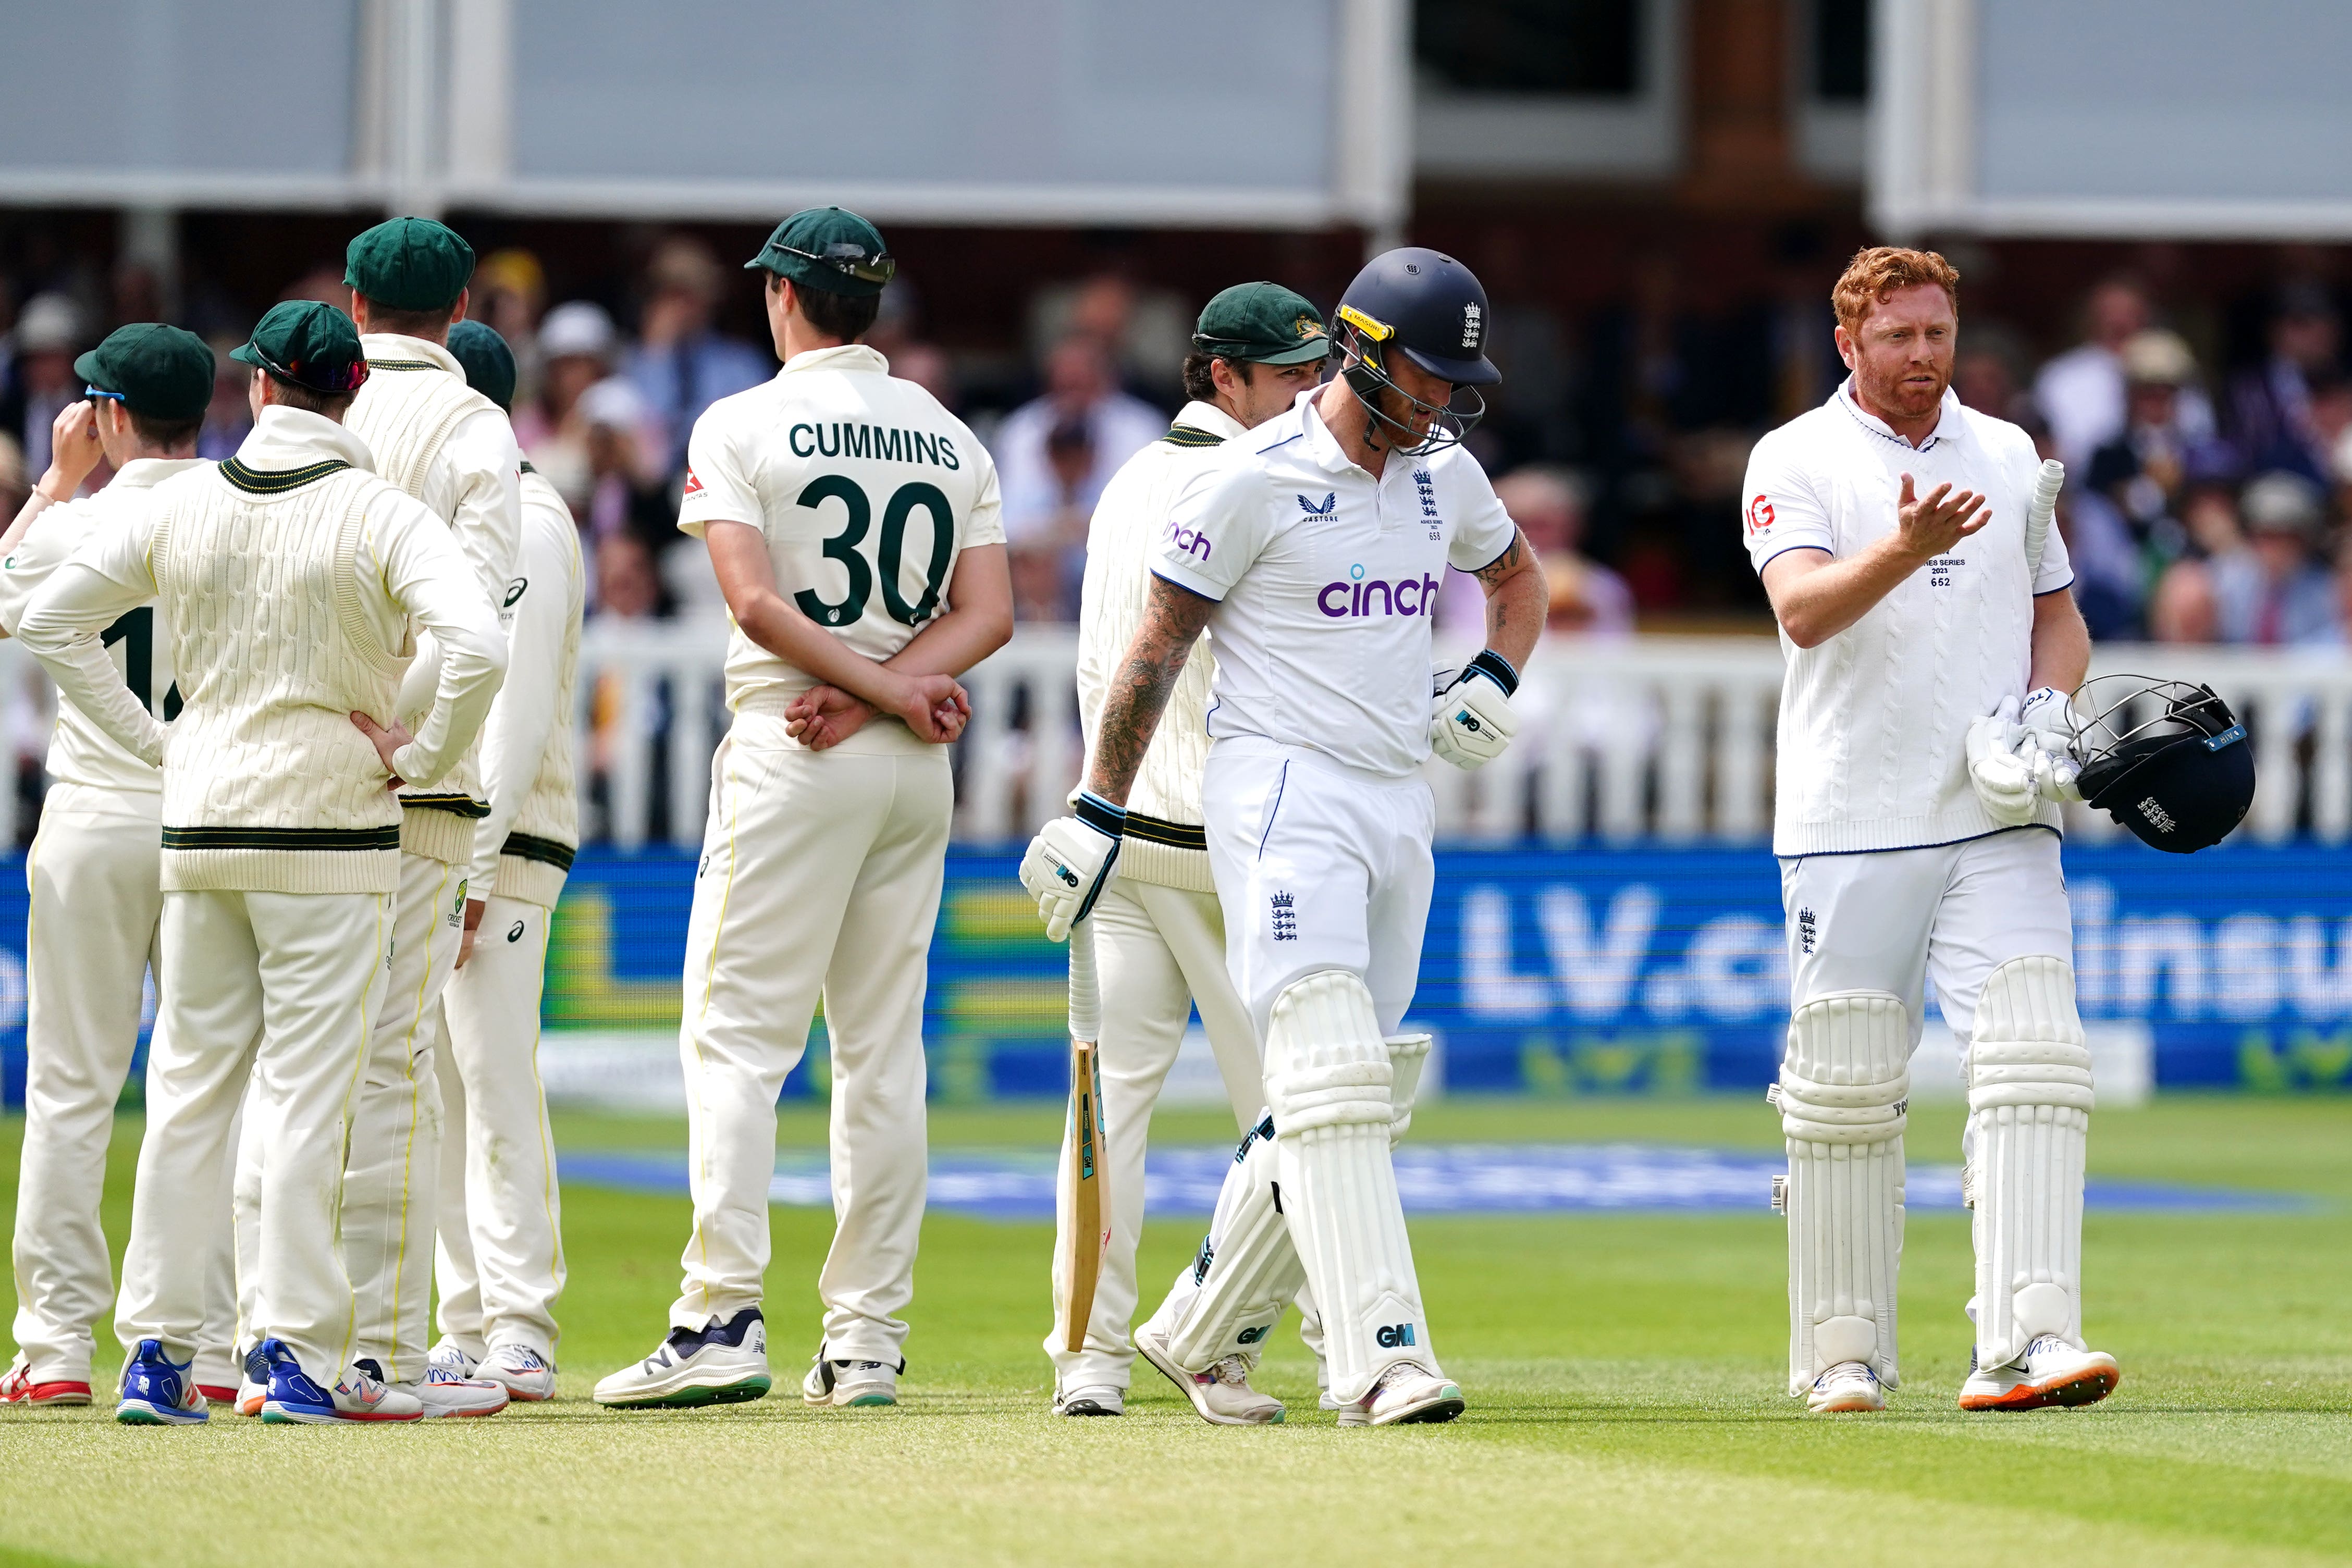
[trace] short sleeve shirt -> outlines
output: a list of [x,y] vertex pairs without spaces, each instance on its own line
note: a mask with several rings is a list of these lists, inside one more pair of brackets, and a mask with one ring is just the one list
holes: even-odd
[[1508,550],[1517,531],[1475,459],[1458,446],[1419,456],[1393,455],[1378,478],[1349,459],[1315,410],[1319,391],[1305,392],[1287,413],[1228,443],[1221,460],[1193,476],[1176,497],[1152,567],[1158,576],[1218,603],[1207,624],[1217,667],[1209,721],[1212,737],[1255,736],[1308,748],[1383,777],[1405,777],[1428,757],[1434,611],[1447,565],[1475,572]]
[[[678,527],[697,538],[712,520],[757,526],[764,536],[779,590],[799,610],[863,656],[879,661],[895,654],[950,602],[955,565],[963,549],[1004,541],[993,462],[971,432],[918,384],[891,377],[882,354],[853,344],[798,354],[768,382],[715,402],[695,422]],[[732,632],[725,670],[730,706],[787,698],[814,685],[812,678],[753,642],[738,627]]]

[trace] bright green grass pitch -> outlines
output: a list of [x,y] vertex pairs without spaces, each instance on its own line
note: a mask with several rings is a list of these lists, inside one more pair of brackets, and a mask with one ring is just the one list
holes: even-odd
[[[768,1310],[778,1391],[761,1403],[699,1412],[614,1415],[587,1402],[595,1377],[648,1351],[660,1334],[686,1227],[684,1200],[572,1189],[564,1197],[571,1268],[561,1401],[490,1419],[385,1428],[269,1427],[227,1416],[193,1430],[118,1427],[104,1412],[0,1412],[0,1561],[127,1563],[2260,1563],[2352,1557],[2352,1103],[2185,1099],[2097,1118],[2092,1160],[2099,1175],[2302,1191],[2327,1200],[2315,1213],[2092,1216],[2086,1232],[2090,1338],[2121,1358],[2120,1394],[2089,1411],[1963,1417],[1953,1402],[1967,1360],[1968,1239],[1962,1216],[1916,1213],[1907,1228],[1904,1385],[1883,1416],[1807,1419],[1783,1393],[1784,1228],[1770,1215],[1422,1220],[1412,1228],[1437,1348],[1470,1398],[1469,1415],[1449,1427],[1340,1431],[1315,1410],[1311,1365],[1286,1324],[1262,1381],[1292,1406],[1289,1425],[1257,1430],[1211,1429],[1146,1367],[1125,1420],[1062,1421],[1046,1414],[1046,1228],[934,1215],[926,1225],[903,1405],[893,1411],[808,1412],[795,1388],[815,1335],[814,1278],[831,1225],[823,1213],[778,1209]],[[1415,1139],[1617,1139],[1769,1145],[1777,1132],[1760,1103],[1446,1103],[1416,1116]],[[934,1146],[1045,1143],[1058,1128],[1051,1109],[938,1112]],[[566,1118],[566,1146],[683,1145],[677,1124]],[[1154,1224],[1145,1237],[1147,1303],[1198,1241],[1195,1224]],[[1914,1158],[1955,1159],[1958,1112],[1927,1107],[1912,1119]],[[135,1123],[122,1126],[107,1220],[120,1245]],[[1208,1116],[1166,1117],[1160,1135],[1202,1143],[1231,1135]],[[0,1123],[0,1194],[12,1207],[18,1123]],[[787,1113],[787,1143],[822,1140],[812,1115]]]

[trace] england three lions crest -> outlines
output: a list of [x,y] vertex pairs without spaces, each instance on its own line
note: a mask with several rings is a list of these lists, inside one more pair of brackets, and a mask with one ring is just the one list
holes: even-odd
[[1463,308],[1463,323],[1460,347],[1465,350],[1475,350],[1480,347],[1483,330],[1483,309],[1475,301],[1465,303]]

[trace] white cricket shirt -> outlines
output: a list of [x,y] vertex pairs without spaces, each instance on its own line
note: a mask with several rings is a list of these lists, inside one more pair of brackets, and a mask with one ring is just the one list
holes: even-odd
[[[34,594],[82,545],[117,517],[145,508],[159,483],[202,462],[193,459],[137,459],[128,463],[95,495],[48,507],[38,515],[0,566],[0,628],[13,637]],[[161,770],[131,752],[71,700],[60,698],[46,768],[53,780],[116,790],[152,793],[162,790]],[[158,609],[150,603],[128,612],[105,632],[103,641],[131,694],[157,719],[167,721],[176,713],[169,628],[160,622]]]
[[[782,595],[861,655],[883,661],[898,652],[948,604],[956,559],[964,549],[1003,542],[995,465],[971,432],[917,383],[891,377],[884,355],[861,344],[850,344],[796,354],[769,382],[716,402],[695,422],[678,527],[698,538],[710,521],[734,521],[760,528]],[[781,712],[786,701],[816,683],[735,627],[725,666],[730,708]],[[914,743],[902,720],[877,718],[842,744],[850,751]]]
[[[1849,380],[1823,404],[1764,436],[1750,454],[1742,522],[1755,569],[1787,550],[1811,549],[1846,557],[1895,531],[1903,475],[1909,474],[1920,497],[1945,483],[1989,497],[1990,523],[1914,573],[1845,631],[1808,651],[1781,637],[1788,664],[1779,712],[1774,852],[1783,856],[1928,847],[2002,831],[1979,802],[1968,777],[1964,741],[1970,721],[2027,690],[2034,597],[2067,589],[2074,578],[2063,540],[2051,528],[2039,577],[2029,585],[2022,532],[2041,457],[2021,428],[1966,407],[1948,390],[1937,429],[1916,449],[1853,402]],[[2050,803],[2036,820],[2055,830],[2060,812]]]
[[1433,612],[1447,565],[1475,572],[1504,555],[1516,537],[1514,526],[1476,460],[1458,445],[1416,458],[1392,453],[1380,478],[1352,463],[1318,417],[1316,389],[1303,392],[1288,412],[1225,444],[1226,458],[1190,478],[1171,509],[1153,568],[1155,574],[1218,603],[1207,625],[1217,664],[1208,723],[1213,739],[1251,735],[1321,752],[1339,762],[1389,779],[1408,776],[1430,755]]

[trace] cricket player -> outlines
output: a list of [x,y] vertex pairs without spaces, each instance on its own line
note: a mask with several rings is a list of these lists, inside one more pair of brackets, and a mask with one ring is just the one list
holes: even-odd
[[1936,254],[1883,246],[1858,253],[1834,287],[1835,342],[1852,375],[1825,403],[1762,438],[1746,475],[1746,540],[1779,620],[1789,666],[1780,710],[1775,834],[1787,915],[1792,1017],[1776,1097],[1787,1137],[1791,1389],[1818,1412],[1879,1410],[1898,1381],[1895,1303],[1902,1235],[1907,1062],[1924,1027],[1923,977],[1932,973],[1945,1019],[1962,1041],[1970,1112],[1964,1148],[1977,1257],[1974,1367],[1959,1396],[1967,1410],[2095,1402],[2116,1385],[2115,1359],[2084,1347],[2081,1326],[2080,1235],[2091,1064],[2074,1000],[2070,917],[2061,869],[2058,799],[2075,797],[2066,712],[2090,656],[2064,543],[2053,529],[2038,564],[2028,560],[2025,523],[2041,459],[2023,430],[1961,404],[1948,389],[1958,333],[1957,271]]
[[[354,1364],[351,1287],[335,1243],[351,1109],[383,985],[398,877],[399,781],[434,782],[461,757],[485,716],[505,664],[495,619],[442,523],[371,472],[371,453],[340,421],[367,369],[352,322],[332,308],[307,300],[276,306],[233,356],[255,366],[256,426],[235,457],[167,478],[147,507],[111,520],[33,597],[17,632],[72,702],[135,755],[162,767],[162,966],[148,1103],[116,1328],[128,1354],[117,1418],[131,1424],[196,1424],[207,1416],[188,1364],[201,1340],[209,1248],[188,1244],[217,1226],[236,1109],[257,1075],[247,1123],[264,1147],[251,1375],[266,1375],[265,1419],[285,1422],[412,1419],[424,1405]],[[151,599],[171,630],[182,710],[167,729],[129,689],[103,649],[103,630]],[[443,649],[436,700],[417,735],[373,717],[394,714],[412,623],[431,632]]]
[[[437,1074],[445,1113],[436,1262],[441,1336],[428,1358],[457,1377],[495,1381],[513,1398],[535,1402],[553,1396],[558,1327],[553,1313],[564,1280],[557,1177],[537,1051],[550,919],[578,844],[572,711],[585,583],[576,526],[555,488],[526,462],[521,469],[522,538],[500,611],[508,624],[508,672],[481,738],[482,776],[491,810],[478,826],[469,886],[487,895],[479,936],[469,931],[441,1005],[452,1071]],[[452,325],[447,344],[472,385],[504,411],[513,400],[516,361],[498,332],[470,319]]]
[[771,1388],[761,1302],[778,1098],[822,997],[831,1052],[831,1172],[838,1228],[819,1280],[824,1333],[802,1393],[812,1406],[894,1405],[926,1185],[923,1001],[953,801],[948,753],[970,710],[955,676],[1010,637],[1012,604],[994,465],[969,430],[863,342],[895,267],[877,229],[856,214],[829,206],[793,214],[746,267],[765,273],[765,306],[782,370],[766,384],[717,402],[695,423],[679,528],[704,538],[734,623],[726,666],[732,728],[715,757],[713,797],[688,936],[680,1043],[689,1108],[693,1226],[668,1335],[644,1362],[604,1377],[594,1398],[614,1406],[694,1406],[757,1398]]
[[[1201,820],[1201,773],[1210,747],[1205,720],[1213,660],[1197,649],[1170,695],[1169,714],[1147,750],[1129,804],[1118,871],[1092,912],[1102,989],[1119,1004],[1105,1012],[1100,1058],[1114,1211],[1084,1351],[1070,1353],[1059,1317],[1045,1345],[1056,1368],[1055,1408],[1067,1416],[1121,1415],[1135,1349],[1128,1331],[1137,1299],[1136,1250],[1144,1207],[1145,1153],[1151,1113],[1196,1003],[1243,1130],[1256,1122],[1265,1101],[1255,1030],[1224,967],[1224,934]],[[1078,694],[1081,721],[1091,741],[1108,685],[1140,623],[1150,599],[1152,562],[1174,499],[1187,479],[1232,441],[1280,414],[1318,382],[1330,342],[1319,311],[1299,294],[1268,281],[1226,288],[1202,309],[1182,373],[1188,400],[1166,435],[1129,460],[1106,487],[1090,525],[1079,626]],[[1251,1357],[1237,1354],[1198,1376],[1155,1359],[1205,1417],[1219,1424],[1277,1420],[1282,1405],[1247,1385]]]
[[[161,773],[68,701],[61,703],[46,766],[51,781],[28,862],[26,1111],[14,1240],[17,1357],[0,1380],[0,1403],[89,1405],[93,1322],[113,1300],[111,1265],[99,1219],[106,1153],[141,1021],[143,977],[157,956]],[[139,324],[120,328],[74,365],[88,392],[57,417],[49,469],[0,542],[0,634],[13,634],[32,596],[84,542],[117,518],[144,510],[163,480],[197,465],[194,444],[213,391],[214,354],[196,336],[168,325]],[[225,1191],[211,1230],[215,1245],[193,1377],[208,1401],[235,1396],[233,1264]],[[144,604],[122,616],[102,637],[128,692],[150,713],[167,720],[179,707],[171,679],[170,636]],[[107,486],[87,500],[72,497],[102,455],[115,471]]]
[[[1440,252],[1411,246],[1377,256],[1351,283],[1338,312],[1342,375],[1228,446],[1228,458],[1188,479],[1163,530],[1142,627],[1108,686],[1076,815],[1049,822],[1031,846],[1021,873],[1056,941],[1096,904],[1123,844],[1127,801],[1169,696],[1203,626],[1216,658],[1202,805],[1232,975],[1262,1040],[1274,1157],[1263,1211],[1210,1266],[1204,1298],[1223,1270],[1254,1279],[1293,1247],[1321,1317],[1331,1396],[1366,1426],[1450,1419],[1465,1407],[1460,1389],[1438,1371],[1389,1155],[1397,1103],[1391,1045],[1413,992],[1433,880],[1433,800],[1415,771],[1432,751],[1472,768],[1500,754],[1516,727],[1508,700],[1543,622],[1545,591],[1531,552],[1459,439],[1469,418],[1452,410],[1457,392],[1500,380],[1483,352],[1488,302],[1469,269]],[[1487,595],[1488,647],[1433,701],[1432,611],[1447,565],[1475,573]],[[1262,1335],[1264,1320],[1213,1336],[1183,1367],[1199,1372]]]
[[[419,1393],[430,1416],[494,1415],[509,1398],[503,1385],[427,1364],[443,1117],[436,1056],[443,996],[467,931],[479,925],[488,889],[470,883],[478,822],[489,812],[477,758],[470,752],[438,787],[403,791],[402,881],[392,945],[392,971],[354,1119],[342,1237],[357,1300],[359,1358],[379,1365],[387,1380]],[[346,278],[371,372],[351,411],[349,424],[376,455],[380,473],[441,518],[474,570],[486,606],[498,607],[510,584],[520,528],[520,455],[507,414],[468,383],[446,342],[452,322],[464,318],[475,254],[461,237],[435,221],[404,216],[372,227],[349,242]],[[429,699],[436,653],[424,644],[403,693],[404,712]]]

